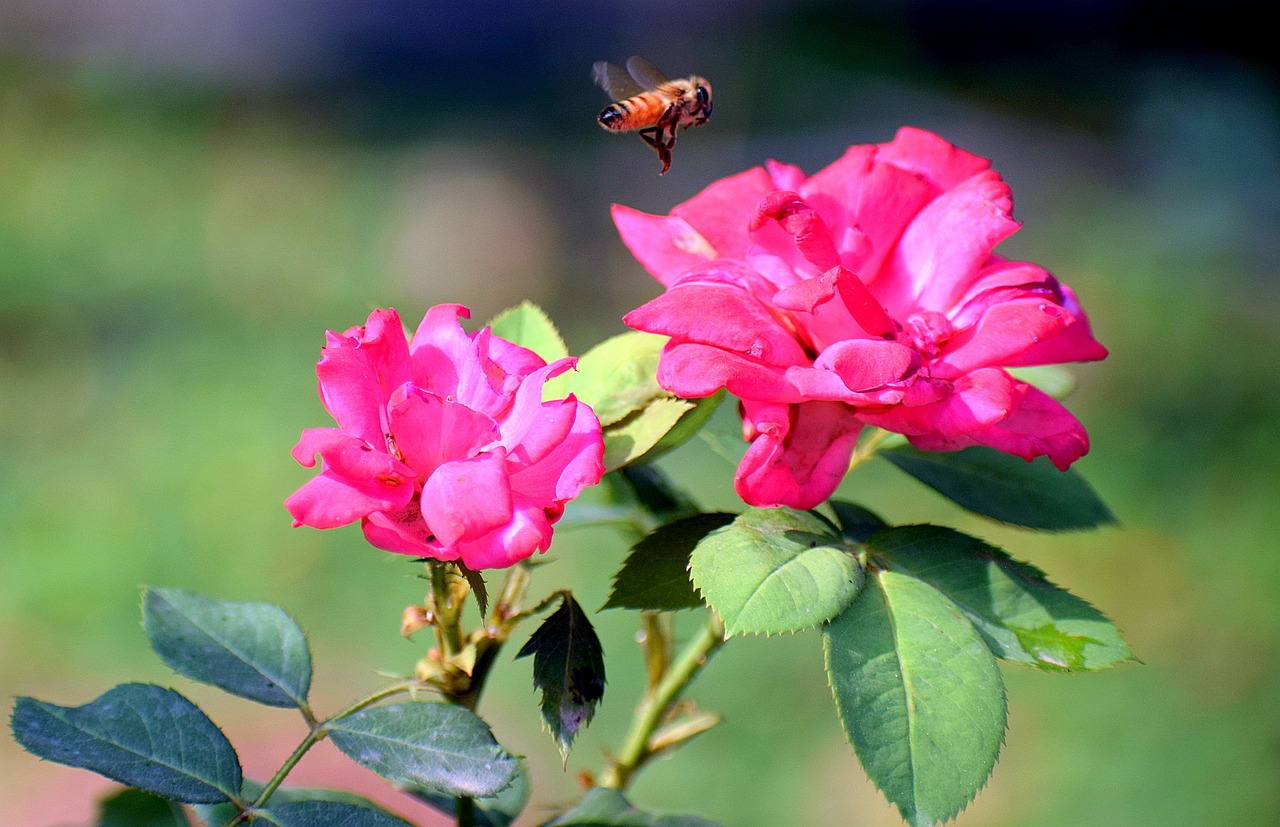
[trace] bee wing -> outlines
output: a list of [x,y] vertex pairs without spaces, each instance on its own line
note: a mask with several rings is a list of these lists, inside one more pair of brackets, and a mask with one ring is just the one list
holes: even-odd
[[633,80],[646,90],[652,90],[668,81],[665,74],[645,58],[638,56],[631,56],[626,63],[627,71]]
[[603,61],[599,61],[592,65],[592,78],[595,83],[602,88],[616,101],[624,100],[639,94],[644,91],[631,77],[626,70],[614,64]]

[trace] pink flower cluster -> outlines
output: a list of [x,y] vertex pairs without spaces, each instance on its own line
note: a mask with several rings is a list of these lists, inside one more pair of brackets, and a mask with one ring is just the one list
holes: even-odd
[[429,310],[410,343],[395,310],[375,310],[364,325],[339,334],[330,331],[317,370],[321,400],[339,427],[305,430],[292,453],[298,463],[311,468],[320,456],[323,470],[285,501],[296,524],[328,529],[360,520],[369,543],[384,550],[446,561],[459,560],[471,570],[505,567],[546,549],[566,503],[603,476],[601,424],[589,407],[573,398],[543,402],[544,381],[574,366],[574,359],[564,358],[549,365],[535,353],[493,335],[488,328],[467,335],[457,320],[470,314],[461,305],[439,305]]
[[859,431],[867,424],[903,434],[919,449],[945,451],[981,444],[1029,459],[1045,454],[1063,470],[1089,450],[1084,427],[1057,401],[1008,373],[1004,368],[1103,359],[1107,352],[1092,336],[1087,318],[1070,289],[1041,267],[996,256],[992,250],[1021,226],[1011,217],[1011,190],[986,161],[924,131],[904,127],[889,144],[853,146],[836,162],[808,178],[796,167],[773,162],[719,181],[662,217],[615,205],[613,216],[623,240],[640,262],[667,288],[665,293],[624,317],[632,328],[669,336],[658,370],[659,384],[682,397],[703,397],[725,388],[740,398],[745,437],[751,444],[736,473],[735,488],[749,505],[812,508],[832,494],[845,474]]

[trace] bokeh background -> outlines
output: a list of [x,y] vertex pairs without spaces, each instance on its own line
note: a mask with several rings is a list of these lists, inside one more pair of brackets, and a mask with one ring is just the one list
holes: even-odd
[[[299,721],[173,677],[148,650],[137,620],[140,584],[169,585],[285,605],[312,634],[321,712],[412,668],[423,644],[398,637],[400,609],[422,597],[414,565],[366,547],[357,530],[292,530],[280,502],[310,475],[287,456],[301,428],[326,424],[312,372],[326,328],[344,329],[389,304],[411,321],[436,302],[468,303],[479,321],[527,297],[549,310],[575,352],[621,330],[620,315],[658,292],[612,232],[610,202],[662,213],[716,179],[773,157],[816,171],[852,144],[887,141],[903,123],[928,128],[993,161],[1011,183],[1023,229],[1001,252],[1045,264],[1076,288],[1112,358],[1081,369],[1072,408],[1091,429],[1094,452],[1077,466],[1118,512],[1118,527],[1058,537],[1003,529],[964,514],[880,462],[861,468],[841,492],[897,521],[945,521],[1001,544],[1112,614],[1143,663],[1073,678],[1007,668],[1012,713],[1007,745],[990,784],[958,822],[963,825],[1184,825],[1280,823],[1280,281],[1280,115],[1277,64],[1246,4],[978,0],[533,2],[0,0],[0,692],[77,706],[124,679],[172,684],[208,708],[263,778],[301,737]],[[864,777],[840,732],[824,680],[817,634],[729,644],[692,693],[726,722],[642,776],[631,798],[651,810],[699,813],[728,825],[891,825],[899,822]],[[536,785],[528,825],[577,796],[579,772],[599,769],[601,750],[618,743],[640,685],[633,618],[609,611],[598,616],[611,672],[605,703],[563,770],[550,738],[539,730],[528,661],[503,660],[482,709],[505,744],[528,756]],[[588,80],[591,62],[636,54],[715,84],[715,121],[681,136],[669,175],[637,137],[605,135],[593,121],[606,99]],[[0,814],[19,827],[88,825],[109,783],[28,756],[0,737]],[[592,529],[561,533],[534,593],[572,582],[585,607],[599,606],[625,549],[614,533]],[[713,439],[663,461],[672,474],[690,474],[708,507],[733,507],[730,460]],[[342,756],[320,752],[298,771],[303,782],[370,785]],[[438,823],[393,793],[380,799],[423,825]]]

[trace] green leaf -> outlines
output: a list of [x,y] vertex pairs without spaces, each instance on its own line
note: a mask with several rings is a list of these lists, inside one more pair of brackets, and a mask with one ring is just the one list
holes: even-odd
[[863,543],[873,534],[887,527],[887,523],[877,514],[861,506],[844,501],[832,499],[827,503],[835,513],[841,528],[841,534],[845,539],[857,544]]
[[642,408],[630,414],[623,419],[604,427],[603,432],[605,447],[603,461],[606,471],[611,471],[634,462],[646,456],[674,429],[685,415],[696,408],[694,403],[674,396],[662,396],[652,400]]
[[602,609],[617,608],[652,611],[672,611],[699,607],[705,605],[694,589],[688,569],[692,550],[707,534],[731,523],[735,516],[727,513],[703,513],[670,522],[658,528],[634,545],[615,578],[612,591]]
[[409,702],[367,708],[329,723],[326,727],[335,745],[349,757],[381,776],[401,786],[453,795],[484,796],[495,794],[512,782],[517,769],[517,760],[498,745],[486,723],[472,712],[459,706],[432,702]]
[[956,452],[921,452],[909,446],[879,451],[880,455],[902,470],[970,511],[1002,522],[1033,529],[1064,531],[1091,528],[1115,521],[1115,517],[1084,479],[1075,470],[1059,471],[1044,457],[1031,462],[987,447],[972,447]]
[[[473,805],[472,822],[475,827],[508,827],[517,818],[527,805],[531,792],[528,771],[523,759],[518,759],[519,768],[513,782],[506,788],[494,796],[471,798]],[[409,790],[412,795],[452,818],[457,816],[458,798],[427,791],[420,792]]]
[[488,602],[488,595],[485,581],[481,572],[470,570],[459,560],[453,563],[467,582],[476,600],[477,606],[482,619],[487,618]]
[[238,696],[276,707],[305,706],[311,679],[311,658],[305,633],[283,609],[267,603],[221,601],[175,588],[146,588],[142,599],[143,624],[153,649],[174,670],[190,678],[213,685]]
[[1006,370],[1016,379],[1033,385],[1054,399],[1063,400],[1074,390],[1076,383],[1075,375],[1072,371],[1060,365],[1040,365],[1038,366],[1010,368]]
[[188,803],[216,803],[239,794],[243,775],[236,753],[217,726],[193,703],[173,690],[147,684],[120,684],[83,707],[60,707],[27,697],[19,698],[10,719],[14,738],[23,748],[44,759],[92,771],[147,792]]
[[712,416],[725,396],[725,392],[721,390],[711,396],[695,399],[679,399],[686,404],[684,411],[675,425],[669,428],[654,445],[633,461],[637,463],[650,463],[666,453],[678,447],[693,437]]
[[493,334],[535,352],[548,363],[567,356],[569,352],[554,324],[543,310],[528,300],[519,305],[502,312],[488,323]]
[[663,471],[657,465],[631,465],[619,469],[604,478],[614,501],[636,506],[658,521],[665,522],[677,518],[699,513],[697,506],[688,496],[674,485]]
[[874,535],[866,544],[869,552],[893,567],[928,583],[952,599],[981,633],[994,655],[1053,671],[1081,671],[1102,669],[1133,658],[1115,626],[1088,602],[1051,583],[1039,568],[1013,560],[1002,550],[960,532],[939,526],[921,525],[890,528]]
[[542,692],[541,711],[562,755],[566,757],[571,744],[580,728],[589,723],[603,694],[606,679],[601,645],[587,617],[573,597],[565,592],[560,606],[535,632],[516,655],[517,659],[533,655],[534,686]]
[[617,790],[596,787],[590,790],[578,804],[555,819],[546,823],[543,827],[719,827],[714,822],[691,816],[654,815],[637,809]]
[[675,398],[656,383],[656,372],[659,355],[668,338],[638,331],[629,331],[605,340],[578,358],[577,370],[555,377],[547,382],[544,398],[562,398],[571,392],[581,401],[591,406],[602,424],[608,426],[645,407],[650,401],[660,397]]
[[[343,803],[366,809],[380,809],[372,802],[356,794],[340,790],[292,787],[281,787],[274,791],[267,803],[273,813],[282,805],[294,802],[309,802],[318,801]],[[195,805],[194,810],[203,823],[212,827],[222,827],[240,812],[233,804],[224,803],[215,805]],[[256,801],[264,789],[264,785],[247,778],[242,785],[241,797],[246,801]]]
[[371,806],[363,806],[344,802],[320,800],[290,802],[271,807],[268,811],[269,819],[280,827],[414,827],[411,824],[381,809]]
[[895,571],[878,571],[856,601],[824,629],[825,661],[839,716],[852,746],[871,780],[914,826],[939,823],[956,815],[981,789],[992,770],[1002,742],[1006,721],[1006,701],[1001,676],[991,653],[975,629],[948,598],[926,583]]
[[820,625],[845,610],[863,586],[864,572],[840,537],[835,536],[830,525],[814,514],[783,508],[753,508],[738,516],[732,524],[708,534],[693,551],[690,565],[693,581],[706,600],[724,619],[727,635],[793,632]]
[[177,805],[165,798],[135,789],[127,788],[102,800],[94,827],[192,827],[187,818],[177,809]]

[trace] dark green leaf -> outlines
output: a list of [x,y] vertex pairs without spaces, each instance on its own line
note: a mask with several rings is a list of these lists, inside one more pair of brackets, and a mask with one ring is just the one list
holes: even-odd
[[579,729],[589,723],[604,692],[605,672],[602,650],[598,638],[587,617],[570,594],[564,594],[560,607],[537,629],[515,657],[520,658],[533,655],[534,686],[542,692],[541,710],[562,754],[566,755]]
[[843,611],[856,596],[865,578],[858,562],[826,521],[811,513],[784,508],[753,508],[738,516],[731,524],[707,535],[692,552],[691,563],[692,580],[705,599],[724,619],[727,634],[794,632],[822,624]]
[[536,352],[545,362],[549,363],[568,355],[567,349],[554,324],[542,309],[526,300],[519,305],[502,312],[487,324],[494,335]]
[[488,598],[486,584],[481,573],[468,568],[460,561],[454,562],[460,572],[467,581],[474,596],[482,619],[487,616]]
[[147,588],[143,596],[143,624],[153,649],[171,668],[195,680],[211,684],[239,696],[277,707],[304,706],[311,681],[311,660],[306,636],[296,622],[281,608],[267,603],[221,601],[174,588]]
[[632,465],[620,469],[616,472],[605,477],[616,498],[625,502],[634,502],[650,515],[660,521],[666,522],[678,517],[689,516],[700,511],[691,499],[676,487],[656,465]]
[[851,542],[859,544],[864,543],[870,536],[888,525],[879,515],[859,505],[839,500],[831,499],[828,504],[835,513],[840,525],[842,537]]
[[719,827],[715,823],[698,817],[665,815],[658,816],[636,809],[619,791],[597,787],[590,790],[578,804],[555,819],[546,823],[543,827]]
[[953,600],[981,633],[996,656],[1056,671],[1097,670],[1133,658],[1115,626],[1088,602],[1052,584],[1037,567],[1011,559],[1004,551],[950,528],[920,525],[890,528],[871,537],[866,548],[894,568],[931,584]]
[[906,446],[880,451],[880,456],[966,509],[1002,522],[1033,529],[1064,531],[1091,528],[1115,521],[1115,517],[1082,476],[1072,469],[1060,472],[1044,457],[1031,462],[987,447],[972,447],[956,452],[924,452]]
[[992,654],[974,628],[950,600],[927,583],[893,571],[879,571],[854,603],[824,629],[825,660],[837,709],[848,738],[871,780],[914,826],[945,822],[968,804],[985,783],[997,758],[1006,722],[1006,703],[1002,680]]
[[688,569],[690,556],[694,548],[707,534],[732,522],[735,516],[727,513],[704,513],[672,521],[652,532],[633,547],[617,575],[609,598],[603,607],[655,611],[670,611],[699,607],[705,604],[694,590]]
[[[518,758],[519,768],[512,783],[496,795],[490,797],[472,798],[473,808],[472,819],[475,827],[508,827],[517,818],[527,805],[531,792],[527,768],[523,760]],[[451,817],[456,817],[458,802],[457,797],[426,791],[408,790],[412,795]]]
[[410,823],[376,807],[358,805],[344,802],[320,800],[290,802],[271,807],[268,811],[271,820],[280,827],[413,827]]
[[459,706],[432,702],[409,702],[368,708],[331,722],[327,727],[334,744],[352,759],[398,785],[453,795],[483,796],[495,794],[511,783],[517,770],[517,760],[498,745],[487,724],[475,714]]
[[95,827],[191,827],[190,822],[174,803],[165,798],[135,789],[125,789],[102,800]]
[[157,795],[189,803],[215,803],[239,794],[242,778],[240,763],[230,743],[201,710],[177,692],[157,686],[137,683],[118,685],[82,707],[60,707],[27,697],[19,698],[10,721],[15,740],[28,751],[44,759],[89,770]]
[[[358,807],[377,809],[377,806],[367,799],[353,793],[339,790],[289,787],[280,787],[272,794],[267,804],[272,810],[286,803],[320,801],[344,803]],[[216,805],[195,805],[194,810],[203,823],[212,827],[221,827],[240,812],[231,804],[225,803]],[[247,778],[242,785],[241,797],[246,801],[256,801],[264,789],[262,784]]]

